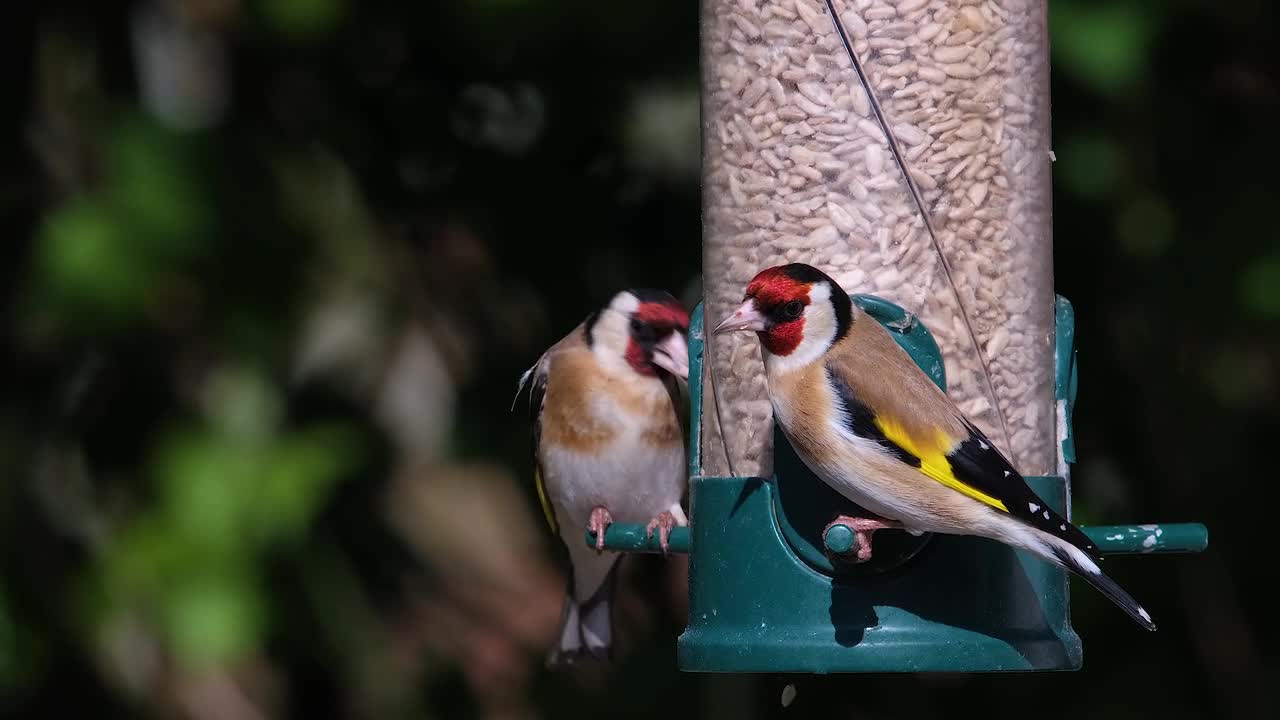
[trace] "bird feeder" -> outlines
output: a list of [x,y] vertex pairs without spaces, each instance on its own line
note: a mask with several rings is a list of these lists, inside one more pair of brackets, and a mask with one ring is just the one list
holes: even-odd
[[[981,538],[882,531],[876,535],[876,551],[871,562],[855,563],[854,537],[842,525],[826,526],[838,515],[864,514],[806,469],[780,431],[775,435],[775,472],[769,477],[705,477],[698,441],[702,429],[695,426],[690,461],[691,489],[690,527],[673,530],[669,551],[689,553],[689,622],[677,645],[681,670],[707,672],[970,672],[1080,669],[1083,646],[1069,619],[1068,572],[1022,551]],[[1080,529],[1108,556],[1201,552],[1207,545],[1207,529],[1199,523],[1085,526]],[[943,359],[931,333],[918,318],[883,298],[855,294],[852,300],[882,325],[940,387],[947,389]],[[1070,425],[1077,381],[1073,315],[1069,302],[1058,296],[1055,307],[1054,397],[1062,412],[1061,450],[1068,463],[1075,461]],[[644,525],[613,524],[606,532],[605,548],[623,552],[660,552],[656,537],[647,537]],[[1064,475],[1028,476],[1032,489],[1056,511],[1070,515],[1068,483]],[[703,306],[693,313],[689,339],[691,378],[700,378],[706,356]],[[705,383],[694,381],[690,387],[693,418],[705,410]],[[593,533],[583,539],[594,547]]]
[[[1053,293],[1046,0],[702,0],[703,234],[704,302],[696,309],[689,336],[692,415],[690,528],[672,534],[671,549],[690,552],[690,623],[678,642],[679,666],[688,671],[789,672],[1066,670],[1081,667],[1082,643],[1070,624],[1067,572],[1002,544],[977,538],[880,531],[872,561],[855,563],[852,532],[829,521],[862,512],[808,471],[772,421],[759,345],[748,333],[706,338],[704,318],[718,323],[741,301],[745,285],[761,269],[799,260],[823,269],[880,323],[1008,456],[1047,505],[1070,517],[1071,409],[1077,389],[1071,305]],[[1205,527],[1193,524],[1082,528],[1105,555],[1201,551],[1208,541]],[[619,551],[656,552],[643,527],[614,525],[606,531],[605,546]]]

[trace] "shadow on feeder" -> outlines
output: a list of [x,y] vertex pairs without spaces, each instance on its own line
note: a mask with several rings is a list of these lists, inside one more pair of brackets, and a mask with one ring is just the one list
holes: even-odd
[[[875,556],[867,563],[852,563],[855,551],[853,534],[841,526],[826,527],[835,516],[867,514],[810,473],[780,431],[775,431],[775,470],[773,478],[699,477],[700,430],[696,423],[691,441],[691,527],[675,529],[670,538],[672,552],[690,552],[690,621],[677,646],[681,670],[709,672],[975,672],[1079,669],[1083,660],[1081,641],[1069,622],[1069,572],[1000,543],[975,537],[884,532],[877,535]],[[1208,531],[1200,524],[1081,527],[1105,555],[1203,551]],[[885,327],[930,377],[945,390],[945,377],[940,350],[923,324],[899,307],[876,297],[857,295],[852,299]],[[1069,302],[1059,297],[1056,308],[1057,340],[1055,398],[1060,407],[1061,454],[1066,462],[1075,462],[1070,422],[1076,391],[1073,315]],[[690,331],[692,417],[701,418],[703,330],[701,305],[694,313]],[[658,552],[657,539],[647,539],[644,526],[614,525],[606,531],[605,547],[623,552]],[[1068,482],[1064,476],[1027,477],[1034,492],[1060,513],[1068,510]]]

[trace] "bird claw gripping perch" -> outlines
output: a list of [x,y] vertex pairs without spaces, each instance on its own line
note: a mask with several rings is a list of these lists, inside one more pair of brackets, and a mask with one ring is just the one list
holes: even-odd
[[605,506],[596,506],[592,511],[589,521],[588,529],[595,536],[595,548],[598,552],[602,552],[605,547],[605,537],[607,528],[613,523],[611,515]]
[[668,511],[663,511],[653,518],[646,527],[646,539],[651,539],[655,529],[659,532],[659,545],[663,555],[668,555],[670,547],[669,539],[673,528],[677,526],[677,521],[674,515]]
[[840,515],[825,527],[822,534],[825,546],[829,554],[852,559],[857,563],[868,562],[872,557],[872,536],[875,531],[885,529],[903,529],[900,523],[880,519]]

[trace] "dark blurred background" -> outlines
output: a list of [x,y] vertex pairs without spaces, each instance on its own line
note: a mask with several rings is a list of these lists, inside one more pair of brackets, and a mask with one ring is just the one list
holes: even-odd
[[[799,677],[688,675],[675,670],[674,640],[684,622],[683,562],[646,557],[627,561],[620,618],[623,658],[612,671],[549,673],[541,663],[559,617],[564,570],[535,504],[525,414],[508,410],[520,371],[619,286],[657,286],[696,299],[700,258],[697,4],[514,0],[423,3],[364,0],[54,1],[6,6],[0,213],[4,224],[4,369],[0,419],[0,715],[19,717],[388,718],[937,717],[971,707],[991,717],[1275,717],[1280,637],[1272,620],[1277,472],[1268,453],[1276,437],[1280,251],[1275,220],[1280,117],[1274,2],[1051,1],[1055,167],[1055,259],[1058,290],[1076,303],[1081,368],[1075,510],[1081,522],[1205,521],[1212,532],[1208,554],[1114,561],[1113,572],[1161,622],[1158,634],[1142,634],[1098,595],[1076,585],[1072,615],[1085,643],[1085,670],[1061,675]],[[778,699],[788,682],[799,692],[788,709]]]

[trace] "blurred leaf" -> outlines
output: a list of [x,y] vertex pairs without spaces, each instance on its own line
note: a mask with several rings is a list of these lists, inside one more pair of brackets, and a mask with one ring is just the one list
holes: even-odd
[[1049,3],[1052,61],[1096,90],[1109,94],[1117,94],[1132,88],[1147,71],[1151,41],[1159,27],[1163,14],[1156,9],[1133,0],[1110,2],[1099,5],[1085,3],[1078,0],[1068,1],[1061,0]]
[[1219,402],[1228,407],[1245,409],[1268,405],[1273,402],[1274,368],[1268,355],[1259,348],[1235,346],[1212,350],[1205,371],[1205,377],[1208,386]]
[[1246,309],[1258,315],[1270,318],[1280,318],[1280,255],[1273,255],[1255,261],[1243,269],[1239,281],[1239,291],[1241,302]]
[[355,462],[358,449],[352,433],[341,426],[315,427],[268,439],[250,440],[197,431],[180,433],[161,448],[157,469],[165,504],[160,508],[178,538],[192,545],[194,552],[224,555],[235,552],[253,553],[277,541],[296,536],[305,528],[324,501],[338,476]]
[[162,301],[157,291],[161,278],[174,274],[180,265],[193,259],[203,249],[210,218],[203,198],[207,191],[197,179],[199,169],[185,142],[153,122],[126,115],[106,134],[106,168],[100,191],[70,202],[49,215],[40,234],[32,298],[42,310],[53,313],[58,324],[83,331],[101,324],[112,326],[134,322],[148,305]]
[[200,171],[188,136],[180,136],[152,120],[127,114],[114,126],[107,143],[109,181],[103,189],[109,202],[120,210],[129,225],[129,231],[145,240],[154,254],[167,259],[186,258],[199,248],[200,234],[210,223],[205,190],[197,178]]
[[0,687],[12,686],[17,679],[22,663],[22,650],[19,646],[18,637],[20,630],[9,609],[6,596],[0,588]]
[[332,32],[342,20],[346,10],[344,0],[259,0],[261,13],[274,30],[287,37],[297,40],[316,40]]
[[177,533],[181,528],[175,528],[160,515],[145,513],[136,519],[111,543],[102,559],[104,601],[117,606],[123,606],[142,599],[148,599],[162,592],[177,575],[195,559],[189,543]]
[[241,369],[223,369],[213,373],[205,383],[202,399],[206,416],[227,436],[249,441],[266,437],[277,428],[282,412],[282,401],[279,390],[258,373]]
[[170,591],[165,608],[165,623],[175,649],[186,665],[196,667],[231,662],[240,657],[257,643],[264,617],[264,608],[255,582],[241,572],[208,564],[203,564],[185,575]]
[[272,541],[293,539],[303,531],[320,508],[335,480],[354,463],[358,451],[353,434],[340,427],[311,429],[290,435],[278,444],[256,485],[252,496],[253,500],[247,510],[251,519],[256,517],[258,526],[267,530],[267,539]]
[[1097,135],[1077,135],[1069,138],[1056,153],[1058,160],[1054,167],[1059,169],[1062,183],[1079,196],[1096,198],[1114,194],[1123,169],[1123,155],[1119,147],[1108,137]]
[[324,259],[341,265],[344,279],[349,276],[361,285],[384,286],[386,269],[378,262],[376,241],[377,232],[366,201],[350,168],[338,158],[326,153],[280,157],[274,166],[281,191],[283,209],[298,226],[317,239],[325,252],[335,256]]
[[260,562],[276,543],[299,537],[322,507],[335,481],[354,461],[358,449],[352,433],[339,425],[315,426],[278,434],[275,420],[256,422],[253,414],[278,415],[273,389],[252,372],[228,370],[212,374],[206,394],[210,423],[173,431],[157,445],[153,465],[158,501],[137,512],[104,553],[99,589],[105,596],[91,602],[102,603],[97,622],[107,624],[138,611],[159,620],[167,638],[184,661],[193,665],[231,661],[258,644],[265,619]]
[[159,468],[167,522],[179,535],[173,540],[191,544],[191,551],[202,554],[225,554],[245,543],[246,520],[243,516],[248,499],[244,492],[260,472],[261,460],[255,450],[206,433],[193,432],[181,435],[164,446],[160,452]]
[[1123,247],[1130,255],[1142,259],[1153,259],[1164,254],[1172,242],[1174,226],[1174,215],[1166,202],[1161,198],[1145,194],[1133,200],[1122,209],[1117,220],[1117,235]]
[[118,319],[137,310],[142,302],[152,270],[144,258],[129,250],[130,242],[114,214],[99,201],[83,200],[63,207],[48,218],[41,233],[36,274],[37,291],[42,299],[67,316],[83,313],[91,318]]
[[628,115],[629,121],[625,129],[630,160],[635,167],[663,171],[673,176],[696,177],[701,167],[700,132],[700,97],[696,86],[677,89],[651,89],[635,95]]

